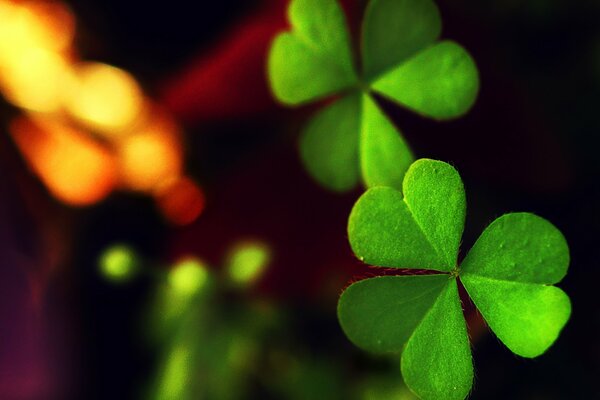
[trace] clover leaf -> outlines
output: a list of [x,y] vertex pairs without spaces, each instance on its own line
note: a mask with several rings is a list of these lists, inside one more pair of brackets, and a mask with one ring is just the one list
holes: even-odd
[[371,352],[402,352],[401,368],[406,384],[422,399],[461,399],[467,396],[472,386],[473,374],[470,347],[458,292],[459,279],[494,333],[515,354],[525,357],[535,357],[545,352],[557,338],[570,316],[571,308],[568,296],[560,289],[551,285],[560,281],[566,273],[569,262],[568,246],[561,232],[547,221],[531,213],[511,213],[498,218],[488,226],[459,266],[457,260],[465,216],[465,194],[460,176],[452,166],[439,161],[421,159],[411,164],[404,178],[402,192],[388,187],[371,188],[357,201],[350,215],[348,226],[349,241],[356,256],[368,264],[382,267],[428,269],[433,273],[425,275],[382,276],[359,281],[349,286],[341,295],[338,305],[338,318],[347,337],[357,346]]
[[401,188],[403,176],[415,158],[399,131],[374,101],[373,94],[378,94],[421,115],[440,120],[458,117],[467,112],[475,101],[479,85],[478,72],[473,60],[462,47],[451,41],[437,42],[441,32],[441,19],[436,5],[430,0],[371,0],[364,15],[362,31],[362,73],[357,72],[353,60],[351,41],[343,11],[336,0],[291,0],[288,13],[292,31],[280,33],[273,42],[268,58],[268,71],[272,90],[277,99],[288,105],[297,105],[332,96],[335,100],[316,114],[304,128],[300,143],[302,160],[310,174],[322,185],[336,191],[348,191],[362,182],[367,188],[381,185]]

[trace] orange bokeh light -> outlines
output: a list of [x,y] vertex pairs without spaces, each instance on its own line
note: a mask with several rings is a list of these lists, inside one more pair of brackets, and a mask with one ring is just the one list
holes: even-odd
[[153,110],[153,118],[148,121],[140,128],[115,142],[118,156],[122,183],[126,188],[141,191],[152,192],[166,182],[181,176],[183,167],[183,151],[180,142],[178,128],[169,117],[157,110]]
[[76,23],[74,15],[67,5],[59,1],[45,0],[34,0],[20,3],[26,10],[34,16],[35,24],[30,30],[37,43],[41,46],[58,52],[69,51],[74,41]]
[[191,223],[197,219],[204,209],[205,203],[205,198],[203,193],[199,186],[189,178],[183,177],[173,180],[163,186],[156,196],[157,205],[166,219],[170,222],[176,225],[186,225]]
[[[183,152],[179,128],[168,112],[146,99],[140,86],[133,76],[124,70],[96,62],[80,62],[73,45],[76,24],[74,15],[66,5],[54,0],[32,0],[14,1],[0,0],[0,89],[7,101],[27,111],[31,116],[16,119],[11,125],[10,130],[14,140],[30,167],[56,198],[70,205],[86,205],[95,203],[105,197],[117,186],[156,195],[161,187],[161,198],[169,219],[182,224],[195,219],[202,209],[204,202],[201,190],[191,181],[182,178]],[[184,197],[195,204],[185,216],[175,205]],[[90,133],[101,135],[104,139],[96,138]]]
[[117,182],[117,173],[115,160],[111,153],[101,145],[90,138],[82,132],[59,121],[47,119],[33,119],[25,117],[19,117],[10,123],[10,133],[31,169],[42,181],[53,195],[60,200],[68,204],[78,206],[90,205],[106,197],[114,188]]
[[126,71],[101,63],[82,63],[75,67],[71,88],[65,91],[65,104],[70,113],[80,122],[86,126],[110,137],[117,136],[132,127],[142,114],[144,103],[142,91],[135,79]]

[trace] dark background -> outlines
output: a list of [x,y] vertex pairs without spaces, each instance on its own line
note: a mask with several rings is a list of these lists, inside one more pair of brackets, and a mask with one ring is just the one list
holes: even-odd
[[[56,203],[27,171],[9,140],[2,138],[0,158],[0,185],[2,324],[32,324],[10,310],[29,291],[22,270],[44,271],[43,337],[54,345],[27,355],[15,348],[0,360],[3,370],[9,361],[27,376],[31,362],[41,357],[53,364],[53,379],[63,382],[59,398],[132,398],[154,368],[155,357],[140,343],[139,318],[152,284],[144,278],[126,287],[115,287],[100,280],[95,269],[97,254],[116,240],[131,243],[147,258],[166,265],[181,254],[198,254],[218,266],[228,245],[239,238],[258,237],[272,244],[275,254],[274,264],[257,291],[282,305],[293,317],[296,339],[307,352],[364,360],[343,336],[335,319],[335,299],[347,281],[365,273],[346,243],[345,220],[359,191],[342,196],[329,193],[314,184],[302,169],[295,149],[298,130],[313,108],[287,110],[269,101],[261,69],[265,48],[258,45],[250,58],[243,58],[235,65],[219,65],[219,54],[239,33],[236,29],[271,14],[267,21],[283,21],[281,1],[161,2],[90,0],[69,2],[78,18],[78,46],[83,58],[108,62],[132,72],[155,98],[161,99],[179,116],[186,129],[187,170],[203,186],[208,198],[206,211],[192,226],[175,229],[162,222],[150,199],[125,193],[114,194],[106,201],[89,209],[73,210]],[[476,375],[472,399],[586,399],[600,395],[595,382],[600,372],[599,318],[597,295],[600,186],[598,182],[600,117],[600,3],[594,1],[520,0],[439,0],[444,24],[443,36],[463,44],[475,58],[481,74],[481,93],[473,110],[461,120],[442,123],[429,121],[382,102],[418,156],[451,162],[460,172],[467,190],[468,212],[463,248],[468,249],[488,222],[508,211],[530,211],[549,219],[565,234],[571,248],[570,272],[560,286],[571,296],[573,316],[554,346],[537,360],[524,360],[513,355],[491,333],[477,336],[473,350]],[[180,91],[196,73],[208,88],[235,78],[245,90],[215,100],[229,111],[223,113],[202,111],[203,102]],[[346,1],[350,16],[360,17],[363,4],[359,1]],[[212,59],[223,74],[202,75]],[[62,261],[50,269],[52,252],[60,252]],[[3,123],[14,112],[3,104]],[[344,373],[351,380],[353,370],[343,366]],[[20,254],[29,260],[23,268]]]

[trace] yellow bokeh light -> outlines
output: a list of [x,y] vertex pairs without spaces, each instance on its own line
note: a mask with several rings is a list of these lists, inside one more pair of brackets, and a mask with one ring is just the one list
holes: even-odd
[[75,67],[72,87],[65,91],[65,103],[72,116],[86,126],[110,137],[118,135],[132,127],[142,114],[144,103],[142,91],[134,78],[128,73],[123,70],[101,63],[84,63]]
[[82,132],[60,121],[48,119],[33,120],[25,117],[19,117],[10,124],[10,132],[14,140],[30,167],[37,175],[55,197],[67,204],[80,206],[93,204],[104,198],[114,189],[116,182],[116,163],[114,158],[108,150],[88,137]]
[[118,245],[114,245],[106,249],[99,258],[99,263],[100,271],[105,278],[114,282],[125,282],[130,280],[135,274],[139,262],[136,253],[128,246],[120,244]]
[[168,281],[169,283],[176,293],[187,296],[198,292],[208,283],[209,277],[209,273],[205,264],[201,261],[193,258],[189,258],[178,262],[170,272],[169,270]]
[[39,47],[50,51],[61,52],[69,49],[73,41],[75,30],[75,20],[72,13],[65,4],[53,1],[24,1],[20,2],[8,1],[0,1],[0,58],[10,57],[16,50],[31,47]]
[[61,106],[62,92],[68,76],[69,66],[62,57],[50,51],[40,48],[24,48],[14,54],[10,61],[4,63],[0,68],[1,85],[6,99],[14,105],[34,111],[43,112],[50,112],[57,111]]

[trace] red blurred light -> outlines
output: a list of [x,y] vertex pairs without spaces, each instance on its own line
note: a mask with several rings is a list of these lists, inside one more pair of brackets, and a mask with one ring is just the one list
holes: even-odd
[[157,204],[165,218],[170,222],[176,225],[187,225],[195,221],[202,212],[205,205],[205,198],[203,192],[197,184],[188,178],[183,177],[169,183],[158,193],[156,198]]

